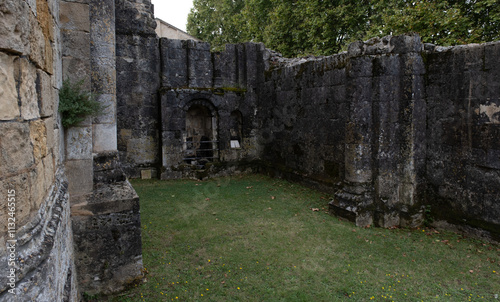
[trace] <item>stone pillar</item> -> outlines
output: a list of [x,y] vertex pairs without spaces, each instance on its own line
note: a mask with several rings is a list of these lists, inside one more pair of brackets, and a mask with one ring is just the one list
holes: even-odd
[[[60,1],[60,17],[62,41],[62,76],[64,80],[69,80],[73,83],[83,81],[82,88],[87,91],[91,91],[91,85],[90,76],[91,72],[90,55],[90,30],[89,7],[88,3],[82,3],[70,1]],[[78,203],[78,197],[91,193],[93,188],[92,140],[92,120],[89,118],[77,125],[66,130],[65,144],[66,152],[65,150],[66,159],[65,163],[69,184],[69,191],[72,198],[72,203]]]
[[90,0],[89,5],[90,35],[90,80],[92,91],[98,95],[98,99],[105,108],[102,114],[92,120],[92,142],[84,147],[90,149],[93,156],[92,163],[93,190],[75,203],[71,207],[74,234],[76,263],[80,291],[92,294],[102,293],[109,294],[124,290],[131,283],[142,277],[142,255],[139,208],[139,198],[125,176],[120,163],[117,148],[116,97],[115,12],[115,0]]
[[[145,175],[155,175],[159,173],[160,161],[160,123],[158,90],[160,86],[160,52],[159,41],[155,31],[156,24],[152,10],[151,0],[115,0],[116,14],[116,41],[117,89],[118,135],[118,148],[123,169],[127,176],[136,178]],[[176,66],[170,66],[180,74],[171,76],[172,84],[178,81],[187,81],[187,69],[181,70],[177,68],[187,56],[177,58]],[[176,46],[187,49],[186,44]]]
[[427,110],[424,81],[425,67],[422,56],[423,46],[421,38],[417,35],[394,37],[391,42],[394,46],[393,52],[398,54],[401,58],[401,78],[400,115],[400,147],[399,152],[400,156],[399,171],[399,213],[400,225],[404,227],[413,227],[423,224],[423,211],[422,207],[425,201],[426,181],[425,177],[426,169],[426,154],[427,146],[426,142]]
[[104,112],[94,119],[92,127],[93,129],[93,152],[96,153],[117,151],[116,105],[116,69],[115,46],[115,5],[114,0],[90,0],[90,32],[91,46],[90,50],[91,74],[91,81],[92,91],[98,95],[98,99],[104,108]]
[[426,110],[423,77],[425,70],[421,54],[423,46],[418,35],[376,38],[363,42],[356,42],[349,46],[348,80],[347,97],[350,107],[345,139],[345,172],[343,189],[335,195],[335,200],[330,203],[330,208],[333,213],[350,218],[359,226],[375,225],[385,227],[400,226],[416,226],[422,223],[422,196],[425,189],[425,156]]
[[349,107],[345,138],[345,170],[343,191],[337,194],[335,199],[336,207],[336,213],[342,216],[348,216],[360,226],[373,225],[373,191],[372,187],[373,175],[372,147],[373,133],[373,115],[372,83],[373,57],[363,55],[356,44],[351,44],[348,53],[349,57],[347,71],[347,91],[346,96]]

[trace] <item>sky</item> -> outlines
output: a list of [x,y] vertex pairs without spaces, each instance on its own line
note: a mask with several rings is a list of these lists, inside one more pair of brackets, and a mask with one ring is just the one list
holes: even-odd
[[151,1],[154,5],[154,9],[155,17],[159,18],[168,23],[186,32],[187,17],[193,5],[193,0],[153,0]]

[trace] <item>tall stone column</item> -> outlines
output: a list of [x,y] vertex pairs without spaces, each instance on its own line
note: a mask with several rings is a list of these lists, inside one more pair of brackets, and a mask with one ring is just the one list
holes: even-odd
[[94,119],[93,124],[93,153],[112,152],[117,152],[116,107],[116,65],[115,42],[115,4],[113,0],[90,0],[90,18],[91,20],[90,29],[91,49],[90,47],[91,79],[92,91],[98,95],[98,99],[104,108],[103,113]]
[[400,226],[416,226],[422,223],[422,205],[424,189],[426,112],[423,77],[425,70],[421,54],[423,48],[419,35],[375,38],[365,42],[357,42],[350,45],[348,53],[347,96],[350,107],[345,137],[345,172],[343,188],[329,205],[332,212],[351,219],[359,226],[375,225],[385,227]]
[[337,194],[333,204],[334,212],[342,216],[346,216],[355,221],[358,226],[365,226],[373,224],[373,166],[372,152],[373,130],[373,112],[372,85],[373,57],[364,55],[358,44],[351,44],[348,54],[349,58],[347,70],[347,97],[349,106],[345,137],[345,170],[343,190]]

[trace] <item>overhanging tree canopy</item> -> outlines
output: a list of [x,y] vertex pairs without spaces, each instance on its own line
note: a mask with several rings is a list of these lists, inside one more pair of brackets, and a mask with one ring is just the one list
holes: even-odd
[[309,54],[326,55],[336,53],[352,41],[391,34],[395,35],[413,32],[419,33],[424,41],[441,45],[449,45],[486,42],[500,39],[500,7],[495,0],[451,0],[447,1],[435,0],[355,0],[194,0],[194,6],[188,18],[188,32],[198,38],[211,43],[214,48],[219,49],[226,43],[236,43],[248,41],[264,42],[266,46],[281,52],[287,56],[296,56]]

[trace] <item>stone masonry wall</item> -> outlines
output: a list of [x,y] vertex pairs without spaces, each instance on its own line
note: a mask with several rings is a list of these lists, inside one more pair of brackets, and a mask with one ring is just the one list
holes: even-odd
[[[373,225],[387,227],[421,225],[430,210],[431,219],[485,229],[489,236],[498,236],[499,187],[498,150],[496,143],[498,136],[499,92],[497,64],[499,43],[443,48],[423,44],[417,35],[389,36],[351,44],[347,52],[323,58],[287,59],[256,44],[227,45],[223,53],[210,53],[208,43],[161,39],[161,112],[163,178],[202,177],[234,172],[234,166],[246,166],[252,169],[290,178],[333,193],[336,197],[330,204],[331,212],[351,219],[361,226]],[[206,117],[215,125],[202,131],[217,139],[216,161],[200,165],[199,158],[190,161],[190,129],[194,112],[189,108],[204,108]],[[244,143],[241,149],[231,148],[234,118],[241,115]],[[207,123],[201,119],[195,123]]]
[[331,188],[342,180],[345,171],[344,150],[345,134],[349,105],[346,99],[347,81],[346,74],[347,58],[344,53],[333,57],[304,60],[282,67],[280,66],[266,73],[266,81],[259,92],[259,118],[261,126],[260,141],[264,146],[261,155],[262,159],[269,167],[296,179],[314,179],[320,187],[325,186]]
[[428,182],[428,202],[433,219],[438,223],[445,221],[458,225],[465,230],[471,227],[482,229],[493,234],[500,240],[500,84],[500,42],[443,48],[429,45],[424,54],[427,72],[426,79],[427,111],[427,161],[426,178]]
[[330,205],[331,212],[351,219],[359,225],[396,226],[416,226],[423,223],[425,210],[439,227],[450,223],[461,226],[464,231],[478,230],[486,236],[499,240],[499,179],[498,125],[500,88],[498,83],[499,43],[445,48],[422,44],[418,36],[401,36],[378,38],[350,44],[348,52],[330,57],[295,60],[272,58],[278,67],[267,72],[266,82],[259,96],[259,110],[263,126],[261,134],[266,139],[262,156],[266,166],[282,174],[336,194]]
[[352,218],[359,225],[376,225],[388,227],[398,225],[418,225],[422,218],[410,216],[420,212],[420,203],[424,200],[417,193],[417,186],[423,181],[417,177],[425,152],[416,146],[423,146],[423,138],[417,134],[426,128],[420,121],[425,120],[425,103],[423,99],[423,62],[417,53],[423,48],[418,36],[398,37],[389,37],[351,44],[348,52],[333,56],[289,63],[268,73],[266,89],[260,98],[264,120],[263,134],[270,133],[272,138],[268,140],[262,158],[273,168],[286,175],[308,182],[336,194],[332,209],[336,214]]
[[[84,54],[80,60],[90,63],[89,69],[83,69],[81,75],[85,80],[90,82],[90,88],[104,108],[100,115],[92,118],[77,127],[68,129],[81,134],[65,144],[69,154],[79,154],[85,151],[85,159],[76,162],[85,163],[85,166],[75,166],[71,172],[75,177],[70,180],[70,184],[87,184],[91,187],[82,192],[71,190],[71,210],[75,251],[75,263],[77,268],[79,289],[82,293],[95,294],[99,293],[108,294],[123,290],[127,286],[142,278],[142,255],[139,204],[139,198],[126,178],[121,165],[118,152],[117,116],[116,19],[123,20],[123,7],[116,8],[114,0],[90,0],[83,3],[68,3],[68,12],[78,9],[87,12],[82,18],[88,18],[86,22],[89,26],[89,35],[70,35],[62,41],[74,59],[79,51],[72,47],[79,44],[82,48],[89,48],[89,52]],[[79,75],[77,70],[67,70],[65,75],[73,77]],[[73,20],[70,14],[67,19]]]
[[116,56],[118,131],[118,147],[124,171],[131,177],[141,177],[141,173],[151,173],[156,174],[160,166],[161,161],[160,154],[160,126],[158,91],[160,87],[160,56],[159,41],[155,31],[156,23],[153,16],[151,1],[134,1],[116,0]]
[[[65,21],[59,19],[59,1],[51,0],[13,1],[0,1],[0,109],[0,195],[2,200],[0,210],[0,269],[2,273],[0,279],[0,301],[77,301],[77,296],[70,215],[68,185],[64,171],[64,135],[57,110],[58,106],[58,91],[62,81],[62,63],[60,23]],[[15,203],[15,212],[9,204]]]
[[[211,53],[209,44],[204,42],[173,40],[161,38],[161,81],[162,79],[161,98],[162,164],[161,179],[185,177],[203,178],[209,175],[213,175],[251,169],[251,163],[257,159],[259,145],[257,141],[257,92],[264,79],[264,49],[262,44],[249,43],[237,45],[227,45],[225,51],[218,53]],[[199,134],[202,138],[194,136],[188,125],[196,123],[197,116],[191,116],[192,110],[205,110],[209,124],[209,133]],[[201,151],[193,151],[196,139],[201,140],[204,146],[198,146]]]

